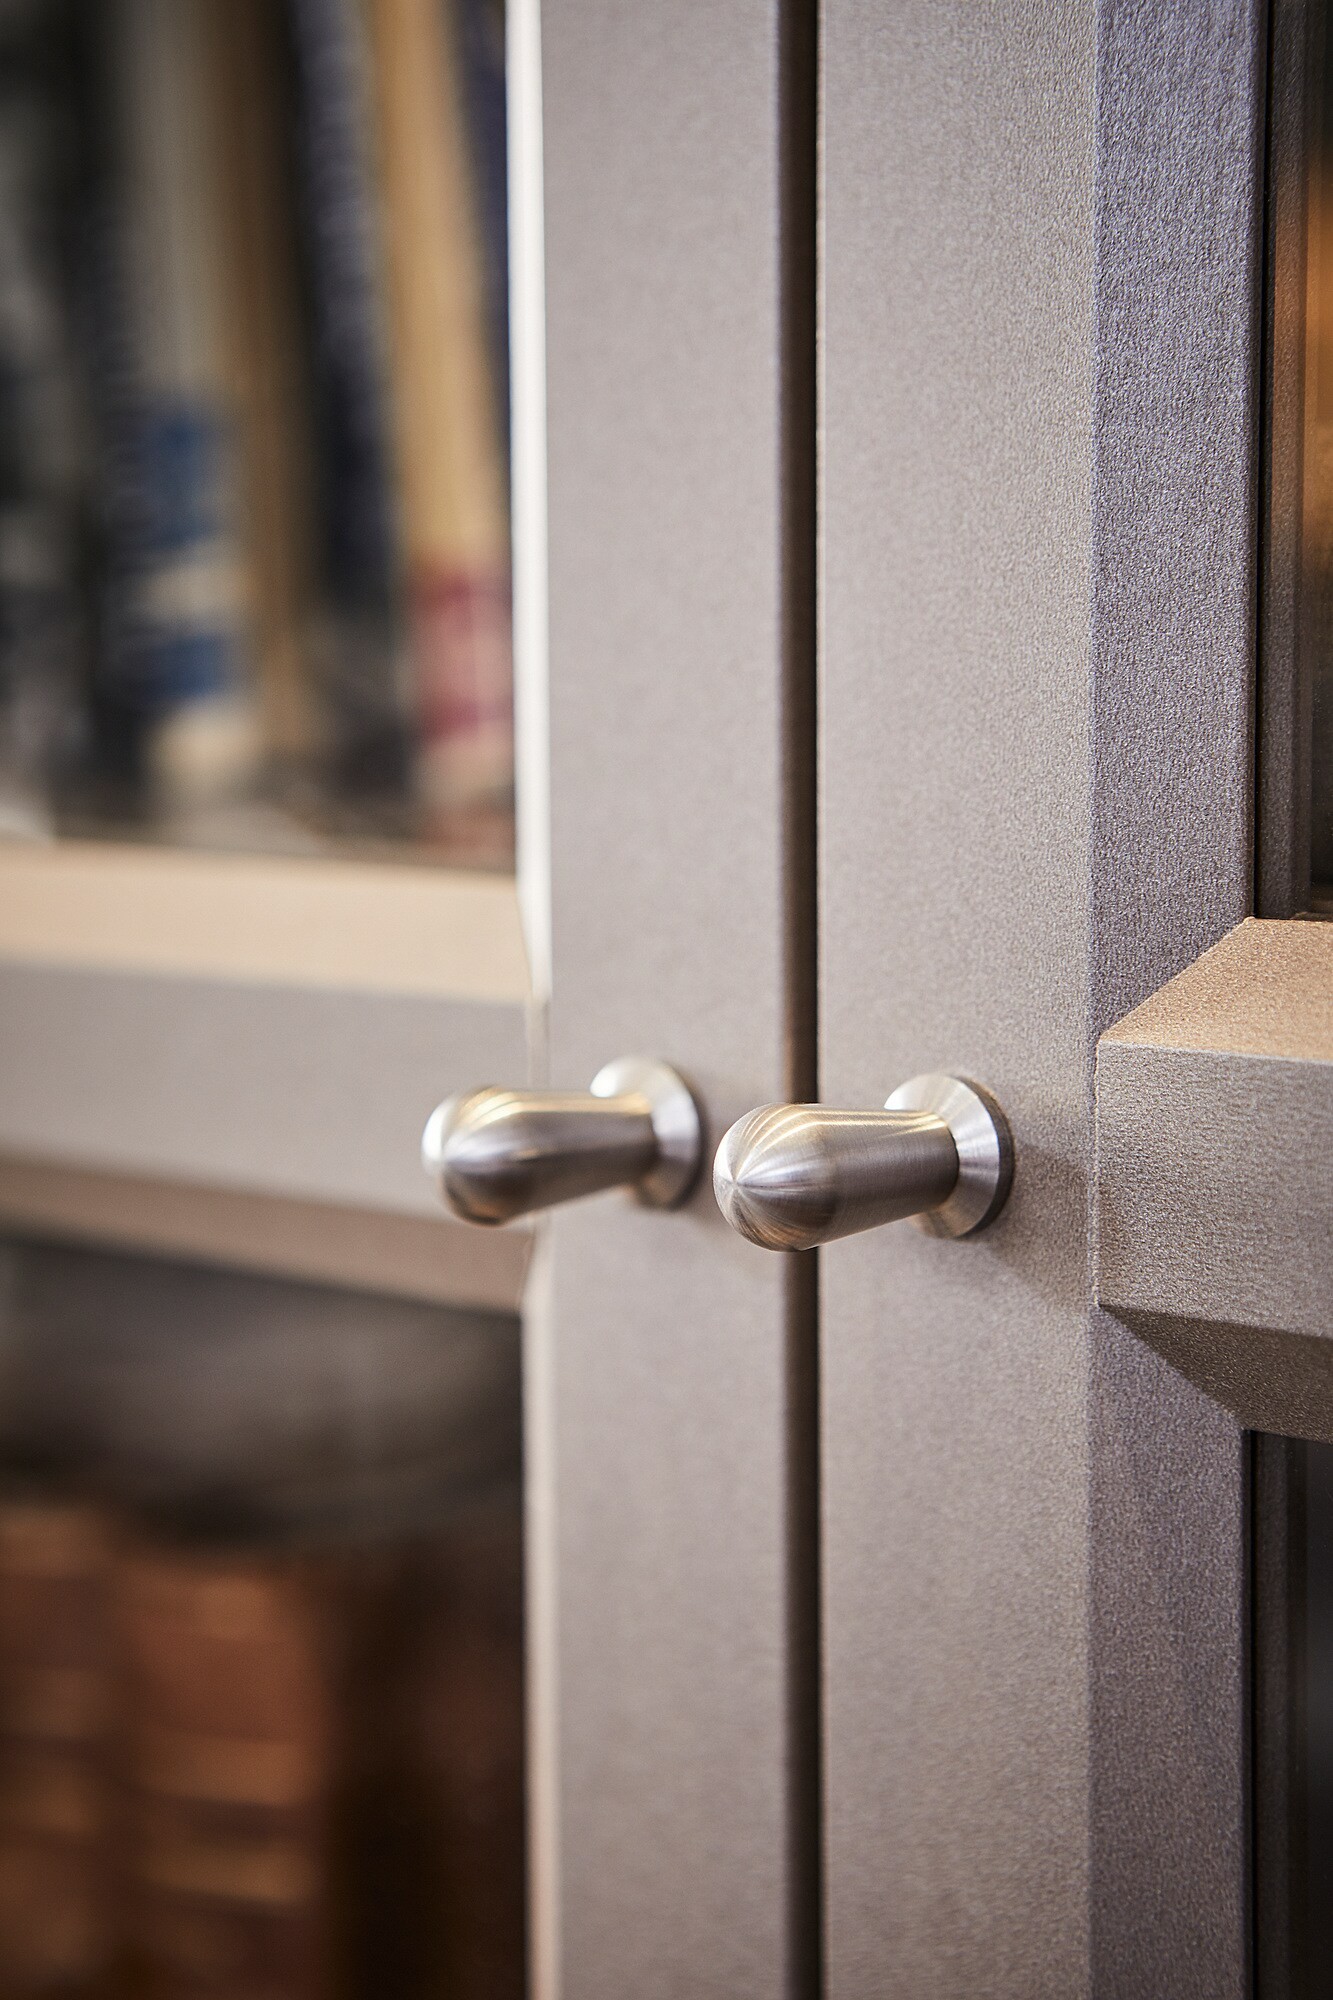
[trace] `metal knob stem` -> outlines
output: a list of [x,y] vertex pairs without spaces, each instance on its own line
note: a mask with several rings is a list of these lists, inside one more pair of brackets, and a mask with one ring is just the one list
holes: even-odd
[[432,1114],[422,1138],[423,1166],[437,1180],[444,1203],[461,1219],[481,1225],[497,1225],[534,1211],[616,1187],[629,1187],[649,1206],[670,1208],[685,1200],[697,1178],[702,1155],[702,1118],[692,1092],[675,1070],[653,1059],[630,1057],[611,1062],[597,1074],[588,1093],[517,1090],[487,1085],[447,1099]]
[[882,1111],[831,1110],[819,1105],[773,1105],[754,1110],[731,1127],[721,1142],[714,1167],[714,1189],[724,1217],[745,1238],[765,1249],[803,1250],[910,1216],[931,1233],[953,1237],[973,1234],[995,1219],[1007,1197],[1012,1177],[1012,1141],[1002,1112],[985,1091],[954,1077],[931,1075],[913,1079],[891,1095]]

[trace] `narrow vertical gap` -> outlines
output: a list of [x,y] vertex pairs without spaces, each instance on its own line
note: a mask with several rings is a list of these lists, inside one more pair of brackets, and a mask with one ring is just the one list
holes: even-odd
[[817,2000],[823,1989],[822,1673],[821,1669],[819,1473],[818,1252],[808,1251],[788,1255],[785,1300],[789,1429],[788,1471],[789,1651],[790,1827],[789,1879],[791,1883],[791,1989],[794,2000]]
[[783,615],[782,703],[785,1036],[785,1087],[792,1101],[813,1101],[817,1090],[817,869],[816,520],[817,498],[817,216],[818,0],[782,0],[781,61],[781,179]]
[[[779,0],[779,55],[783,604],[782,707],[785,1050],[785,1092],[792,1101],[814,1101],[818,1088],[817,1033],[816,676],[818,0]],[[786,1259],[785,1295],[788,1431],[789,1858],[792,1992],[802,2000],[815,2000],[822,1989],[822,1728],[820,1619],[818,1253],[808,1251]]]

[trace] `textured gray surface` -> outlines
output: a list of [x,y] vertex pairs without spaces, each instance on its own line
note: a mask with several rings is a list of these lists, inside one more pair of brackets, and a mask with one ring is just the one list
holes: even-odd
[[1333,1244],[1329,1230],[1330,1162],[1333,1158],[1333,925],[1249,920],[1118,1024],[1099,1043],[1097,1073],[1098,1294],[1101,1301],[1251,1428],[1323,1438],[1333,1436]]
[[1330,1161],[1333,1157],[1333,1061],[1307,1062],[1109,1045],[1099,1060],[1099,1297],[1107,1309],[1151,1311],[1333,1337],[1333,1244],[1330,1240]]
[[904,1076],[934,1066],[971,1072],[995,1090],[1013,1122],[1019,1164],[1010,1209],[977,1244],[934,1244],[905,1225],[825,1252],[823,1334],[830,1995],[1226,1996],[1244,1991],[1241,1450],[1235,1421],[1089,1301],[1093,1051],[1099,1029],[1171,976],[1245,913],[1249,890],[1248,707],[1252,668],[1257,28],[1249,5],[904,5],[828,0],[825,33],[825,468],[822,495],[822,1096],[831,1103],[872,1103]]
[[522,1008],[315,989],[0,963],[0,1154],[421,1216],[441,1212],[418,1159],[421,1127],[439,1097],[487,1077],[522,1078],[528,1061]]
[[[549,0],[543,11],[547,221],[553,910],[552,1083],[579,1083],[611,1056],[638,1049],[678,1063],[705,1098],[715,1136],[746,1108],[784,1093],[781,660],[783,651],[778,212],[778,20],[768,0],[631,9],[607,0]],[[651,1214],[613,1196],[552,1217],[550,1350],[531,1364],[553,1400],[540,1451],[554,1453],[541,1504],[558,1582],[553,1678],[557,1796],[555,1926],[560,1990],[570,1999],[779,1996],[797,1987],[789,1666],[788,1391],[782,1263],[742,1244],[723,1225],[706,1186],[683,1213]]]
[[1248,918],[1105,1032],[1100,1047],[1103,1056],[1130,1049],[1208,1052],[1319,1063],[1333,1062],[1333,924],[1321,921],[1270,921]]
[[[1097,1032],[1178,972],[1248,911],[1251,892],[1251,710],[1253,678],[1263,6],[1256,0],[1220,0],[1182,8],[1105,0],[1098,8],[1098,273],[1092,658],[1092,923],[1085,1081]],[[1246,1981],[1244,1467],[1235,1421],[1103,1314],[1093,1317],[1089,1387],[1092,1728],[1092,1985],[1098,1994],[1222,1996],[1242,1991]]]

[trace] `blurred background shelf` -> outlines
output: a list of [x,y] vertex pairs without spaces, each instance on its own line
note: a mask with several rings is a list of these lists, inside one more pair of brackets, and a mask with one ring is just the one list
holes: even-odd
[[420,1129],[437,1098],[478,1078],[526,1075],[527,972],[514,883],[505,877],[335,861],[196,855],[121,846],[66,844],[0,848],[0,1220],[28,1231],[109,1242],[461,1303],[512,1308],[522,1286],[523,1236],[480,1237],[446,1223],[416,1157]]
[[483,1233],[445,1220],[310,1202],[111,1172],[92,1171],[31,1159],[0,1157],[0,1230],[44,1241],[92,1244],[203,1261],[210,1264],[374,1291],[383,1295],[493,1311],[518,1310],[532,1237],[523,1227]]
[[63,841],[57,844],[0,844],[0,958],[117,970],[250,979],[521,1006],[527,996],[527,969],[514,882],[509,876],[344,860],[207,854],[89,842]]

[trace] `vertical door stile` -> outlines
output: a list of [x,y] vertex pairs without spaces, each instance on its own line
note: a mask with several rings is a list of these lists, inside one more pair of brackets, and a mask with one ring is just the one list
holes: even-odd
[[[1265,7],[1233,0],[1222,8],[1167,23],[1099,7],[1097,158],[1097,381],[1094,408],[1090,1040],[1212,945],[1251,909],[1256,588]],[[1236,1420],[1157,1358],[1109,1314],[1093,1313],[1089,1354],[1092,1986],[1239,1996],[1249,1990],[1247,1450]]]
[[[551,961],[550,1080],[580,1089],[610,1057],[641,1052],[679,1066],[706,1104],[712,1141],[748,1106],[812,1088],[813,256],[813,0],[627,9],[608,0],[544,0],[542,11],[549,538]],[[544,1993],[621,2000],[624,1995],[811,1996],[818,1976],[814,1302],[808,1267],[755,1256],[722,1223],[705,1177],[690,1205],[668,1217],[613,1198],[556,1212],[548,1226],[541,1438],[545,1554],[554,1580],[541,1674],[551,1741],[537,1747],[555,1804],[547,1839]]]
[[824,1252],[821,1377],[829,1995],[1242,1994],[1247,1976],[1244,1462],[1238,1426],[1091,1305],[1092,1064],[1097,1034],[1241,918],[1249,905],[1263,9],[1249,0],[1185,12],[1015,0],[987,8],[825,0],[823,23],[820,946],[821,1088],[829,1104],[873,1105],[906,1077],[934,1068],[973,1076],[995,1091],[1013,1123],[1018,1165],[1009,1210],[978,1243],[942,1243],[901,1224]]

